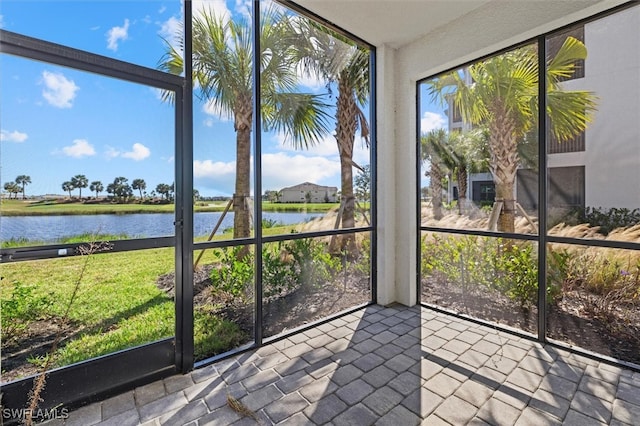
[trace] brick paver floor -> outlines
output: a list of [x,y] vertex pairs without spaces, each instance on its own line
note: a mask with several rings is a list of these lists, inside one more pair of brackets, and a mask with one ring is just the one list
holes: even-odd
[[[232,425],[307,425],[322,424],[345,425],[545,425],[640,425],[640,373],[614,366],[420,307],[388,307],[372,306],[297,335],[194,371],[187,375],[174,376],[71,412],[65,425]],[[231,395],[255,413],[257,420],[239,414],[227,405],[227,395]]]

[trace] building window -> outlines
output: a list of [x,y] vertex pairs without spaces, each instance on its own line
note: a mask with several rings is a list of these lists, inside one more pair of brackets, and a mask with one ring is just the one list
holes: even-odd
[[572,166],[570,167],[557,167],[548,169],[548,181],[549,189],[548,202],[549,208],[572,209],[585,207],[585,166]]
[[552,132],[549,132],[548,135],[547,153],[550,154],[562,153],[575,152],[580,152],[585,151],[585,132],[583,131],[576,137],[566,141],[560,142],[555,137]]

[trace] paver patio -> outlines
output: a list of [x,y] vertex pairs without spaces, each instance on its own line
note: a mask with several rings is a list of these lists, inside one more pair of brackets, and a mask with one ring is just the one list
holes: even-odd
[[388,307],[372,306],[304,332],[192,372],[167,378],[71,412],[65,425],[247,425],[256,424],[256,420],[242,416],[227,406],[227,395],[231,395],[255,412],[259,425],[299,425],[327,424],[340,425],[462,425],[600,425],[638,425],[640,420],[640,373],[602,362],[420,307]]

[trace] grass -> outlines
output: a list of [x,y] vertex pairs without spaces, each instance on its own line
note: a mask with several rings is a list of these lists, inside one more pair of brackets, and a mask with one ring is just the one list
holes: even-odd
[[[174,248],[162,248],[118,253],[103,253],[91,255],[77,298],[71,309],[69,316],[74,332],[57,353],[56,366],[62,366],[175,335],[174,300],[155,285],[159,276],[174,271]],[[4,302],[9,299],[17,283],[22,283],[33,288],[33,297],[46,297],[50,302],[35,316],[39,319],[53,322],[62,316],[73,290],[84,257],[76,257],[9,263],[2,266],[3,276],[0,296]],[[195,312],[197,351],[210,354],[230,349],[246,338],[236,325],[220,319],[201,309]],[[214,250],[208,250],[203,258],[203,263],[210,263],[215,260]],[[8,356],[12,350],[3,348],[3,355]],[[42,360],[35,357],[31,361],[37,364]],[[12,320],[5,317],[3,321]]]
[[[156,284],[157,278],[174,270],[174,248],[158,248],[125,252],[110,252],[91,255],[75,302],[68,316],[74,330],[57,352],[55,366],[63,366],[175,335],[174,304],[172,298],[159,289]],[[10,299],[18,283],[28,286],[32,300],[47,300],[28,321],[36,319],[54,323],[62,317],[72,293],[82,264],[87,259],[80,256],[38,260],[3,264],[0,294],[3,304]],[[251,339],[237,325],[213,315],[210,306],[196,307],[194,314],[195,349],[197,358],[204,358],[233,348]],[[128,237],[121,235],[102,234],[98,235],[85,235],[59,239],[59,243],[77,243],[100,240],[111,241]],[[272,224],[263,230],[263,235],[279,235],[291,233],[298,226],[292,225]],[[219,261],[215,250],[209,248],[203,255],[199,265],[209,264]],[[37,242],[18,239],[3,243],[3,248],[41,244]],[[229,230],[226,234],[214,236],[215,240],[232,240],[232,234]],[[34,355],[29,361],[37,365],[43,361]],[[11,355],[11,348],[3,348],[5,357]],[[22,338],[26,339],[33,329],[27,328]],[[3,309],[3,321],[11,321]],[[196,242],[204,241],[207,237],[199,237]],[[201,251],[195,250],[194,259]]]
[[[104,214],[116,214],[163,213],[174,213],[174,204],[104,203],[88,203],[72,202],[68,200],[47,200],[37,201],[9,200],[3,199],[0,203],[0,212],[5,216],[85,215]],[[265,212],[326,212],[339,206],[333,203],[277,203],[263,202],[262,207]],[[194,212],[223,212],[228,202],[221,202],[197,202],[194,206]]]

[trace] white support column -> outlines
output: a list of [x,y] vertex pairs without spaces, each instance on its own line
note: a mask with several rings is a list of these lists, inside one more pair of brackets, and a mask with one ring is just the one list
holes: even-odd
[[377,269],[378,303],[382,305],[387,305],[398,300],[397,277],[397,240],[396,235],[398,206],[397,195],[397,172],[395,158],[397,154],[395,128],[396,130],[395,97],[395,50],[387,46],[377,47],[377,135],[377,243]]

